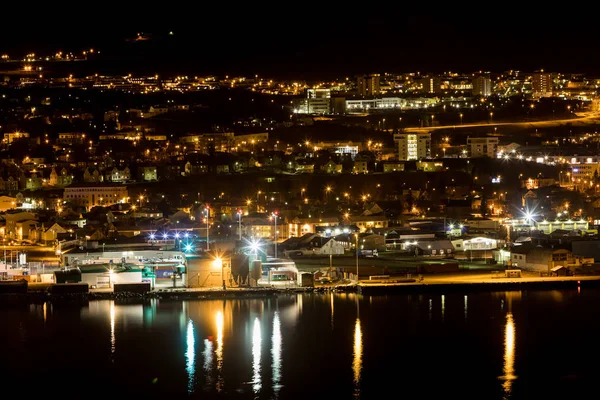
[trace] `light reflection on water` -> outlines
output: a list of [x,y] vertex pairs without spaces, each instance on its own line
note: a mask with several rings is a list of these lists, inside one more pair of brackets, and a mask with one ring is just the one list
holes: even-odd
[[362,356],[363,352],[362,335],[361,323],[360,318],[356,318],[354,332],[354,354],[352,366],[353,370],[354,377],[355,391],[355,397],[360,397],[360,384],[362,368]]
[[275,312],[273,320],[272,347],[271,351],[272,361],[272,381],[273,385],[274,397],[277,398],[281,387],[281,379],[282,357],[282,344],[281,325],[279,316],[279,312]]
[[114,358],[116,347],[115,325],[115,314],[116,312],[114,300],[112,300],[110,304],[110,329],[111,341],[110,339],[111,345],[111,361],[114,362]]
[[223,367],[223,335],[224,321],[223,312],[218,311],[216,315],[217,339],[217,347],[215,352],[217,360],[217,379],[216,388],[217,392],[222,392],[224,388]]
[[[3,350],[3,359],[18,369],[22,353],[27,360],[43,360],[56,354],[58,346],[77,345],[77,337],[83,338],[81,345],[55,361],[58,370],[81,364],[85,368],[70,370],[80,382],[88,378],[82,372],[107,371],[105,387],[132,384],[145,390],[172,393],[175,399],[184,394],[209,396],[276,399],[305,398],[308,391],[319,390],[319,398],[383,398],[373,395],[378,390],[395,390],[400,375],[424,393],[422,398],[433,398],[428,391],[438,390],[427,383],[434,376],[445,384],[459,381],[466,373],[474,379],[467,390],[495,391],[502,398],[521,398],[526,376],[520,365],[535,365],[536,376],[572,373],[560,363],[545,365],[536,359],[538,349],[517,340],[527,318],[527,334],[541,338],[540,348],[557,342],[556,331],[539,330],[555,322],[542,311],[560,302],[553,315],[565,326],[576,325],[579,320],[570,307],[600,301],[600,291],[583,290],[580,296],[575,288],[571,291],[496,292],[491,294],[465,293],[427,294],[403,296],[366,296],[351,294],[291,294],[269,299],[257,298],[181,301],[158,299],[154,301],[91,301],[83,306],[59,305],[49,302],[25,310],[0,308],[0,321],[5,321],[0,337],[7,343],[19,343],[19,326],[29,332],[21,347],[9,346]],[[428,376],[421,372],[443,360],[462,358],[469,367],[465,371],[431,369]],[[600,312],[590,305],[586,313],[600,320]],[[8,371],[8,378],[14,380],[17,373]],[[116,336],[119,340],[119,352],[116,356]],[[452,346],[445,345],[446,338],[451,338]],[[48,379],[57,378],[49,370]],[[387,365],[397,365],[392,372]],[[58,343],[49,349],[48,342]],[[330,326],[335,315],[335,327]]]
[[208,339],[204,339],[204,344],[203,359],[204,357],[203,367],[205,379],[205,383],[204,390],[209,392],[212,388],[213,378],[213,370],[212,372],[213,362],[214,346],[212,340]]
[[252,340],[253,372],[253,389],[255,394],[258,394],[260,391],[262,386],[261,377],[261,349],[262,342],[260,321],[257,316],[254,321]]
[[499,378],[504,381],[502,385],[504,390],[504,398],[508,399],[511,393],[513,381],[517,379],[515,372],[515,325],[512,313],[508,312],[506,315],[505,334],[504,341],[504,365],[503,369],[504,375]]
[[192,393],[194,390],[195,363],[195,344],[194,329],[192,320],[190,319],[187,324],[186,341],[186,351],[185,355],[186,361],[186,370],[188,377],[188,393]]

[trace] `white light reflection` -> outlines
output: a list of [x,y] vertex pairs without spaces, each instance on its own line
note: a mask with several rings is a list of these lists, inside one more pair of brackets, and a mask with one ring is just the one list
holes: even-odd
[[331,293],[330,298],[331,316],[331,327],[333,330],[334,326],[334,295],[335,294]]
[[428,311],[429,320],[433,319],[432,318],[432,310],[433,308],[432,299],[429,299],[429,313]]
[[255,395],[260,391],[262,386],[261,379],[260,371],[261,367],[261,346],[262,342],[260,322],[258,318],[255,318],[254,323],[252,339],[253,370],[253,388]]
[[360,397],[360,389],[359,385],[361,377],[362,365],[362,354],[363,350],[362,343],[362,333],[360,321],[360,318],[357,318],[355,323],[354,338],[354,355],[352,367],[353,368],[355,389],[355,397]]
[[186,359],[186,369],[188,376],[188,393],[192,393],[194,388],[195,357],[195,341],[193,324],[191,319],[187,323],[186,342],[186,351],[185,355]]
[[281,368],[282,360],[281,356],[282,350],[282,342],[281,327],[279,315],[279,312],[275,312],[273,322],[272,345],[271,353],[272,357],[272,376],[274,396],[276,398],[278,397],[278,393],[281,387],[280,380],[281,382]]
[[217,380],[216,389],[220,394],[224,389],[224,379],[222,374],[223,366],[223,337],[224,319],[223,314],[220,310],[216,315],[217,339],[217,347],[215,352],[217,360]]
[[213,359],[214,349],[213,351],[214,346],[212,340],[204,339],[204,345],[203,358],[204,356],[203,368],[205,375],[205,387],[204,385],[206,391],[210,391],[212,387],[213,380],[212,371]]
[[464,314],[465,320],[467,319],[468,307],[468,297],[466,294],[464,297]]
[[504,370],[503,368],[504,375],[499,378],[505,382],[502,384],[504,391],[504,398],[508,399],[511,392],[513,381],[518,378],[515,374],[514,364],[515,362],[515,326],[512,313],[508,312],[506,316],[505,334],[504,363]]
[[441,313],[442,323],[444,319],[445,309],[445,295],[441,295]]
[[114,364],[114,358],[116,347],[115,326],[115,308],[114,299],[110,304],[110,319],[111,341],[111,360]]

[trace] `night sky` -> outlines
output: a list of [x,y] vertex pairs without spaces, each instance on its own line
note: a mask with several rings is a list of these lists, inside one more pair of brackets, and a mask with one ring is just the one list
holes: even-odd
[[[520,11],[503,11],[501,16],[485,18],[487,11],[470,12],[454,8],[433,16],[424,12],[407,15],[399,11],[379,8],[371,10],[364,5],[359,9],[342,13],[317,12],[312,17],[266,14],[254,10],[226,13],[222,10],[206,10],[189,17],[184,11],[160,23],[147,23],[145,18],[122,16],[112,17],[115,21],[107,21],[106,14],[94,14],[97,18],[83,19],[61,14],[47,21],[31,23],[17,31],[9,23],[1,27],[0,51],[26,53],[94,47],[102,50],[102,58],[113,65],[121,63],[129,68],[140,68],[147,72],[170,72],[229,74],[262,74],[277,77],[298,77],[303,78],[332,77],[374,72],[398,72],[417,71],[426,72],[486,70],[496,72],[512,69],[528,71],[542,68],[549,71],[600,73],[599,59],[592,20],[584,17],[558,19],[559,15],[542,15]],[[137,32],[151,33],[153,39],[146,42],[127,42],[125,38],[134,38]]]

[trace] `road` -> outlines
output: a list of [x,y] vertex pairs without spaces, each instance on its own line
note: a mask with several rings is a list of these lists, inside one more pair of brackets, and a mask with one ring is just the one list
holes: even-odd
[[557,119],[533,121],[507,122],[499,122],[467,124],[457,125],[448,125],[428,127],[419,127],[405,128],[403,132],[412,133],[422,133],[437,130],[463,128],[491,127],[502,126],[511,126],[527,128],[528,127],[547,127],[558,126],[566,124],[580,123],[595,124],[600,123],[600,113],[596,112],[583,112],[576,114],[576,118],[564,119]]

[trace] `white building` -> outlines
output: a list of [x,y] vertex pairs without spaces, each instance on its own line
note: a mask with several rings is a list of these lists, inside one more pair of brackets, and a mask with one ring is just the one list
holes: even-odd
[[431,133],[422,133],[416,134],[400,133],[394,135],[394,140],[397,144],[398,148],[398,159],[403,161],[412,160],[418,160],[430,157],[431,147]]
[[297,101],[295,107],[294,112],[300,114],[331,114],[331,89],[307,89],[306,93],[306,97]]
[[498,151],[499,138],[494,137],[488,137],[474,138],[468,137],[467,140],[468,157],[486,157],[495,158]]
[[83,206],[89,209],[95,206],[104,206],[114,204],[119,202],[123,203],[127,201],[128,194],[127,187],[122,185],[109,185],[93,184],[91,185],[78,185],[65,188],[63,199],[66,201]]

